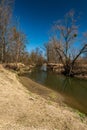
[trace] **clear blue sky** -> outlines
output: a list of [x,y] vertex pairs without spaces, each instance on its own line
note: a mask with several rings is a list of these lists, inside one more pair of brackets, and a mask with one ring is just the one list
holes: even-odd
[[30,50],[34,49],[36,47],[42,47],[43,45],[43,43],[47,42],[49,38],[49,32],[54,22],[58,20],[59,19],[63,18],[63,17],[66,13],[72,9],[73,9],[79,14],[80,12],[81,16],[79,23],[81,27],[80,30],[82,32],[87,30],[87,0],[15,0],[14,17],[19,17],[20,19],[20,26],[21,28],[27,36],[27,37],[29,41],[29,45],[27,45],[27,49]]

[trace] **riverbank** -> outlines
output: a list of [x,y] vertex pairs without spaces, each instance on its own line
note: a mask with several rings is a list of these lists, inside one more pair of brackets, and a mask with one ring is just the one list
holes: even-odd
[[[73,76],[80,79],[84,79],[87,80],[87,64],[85,63],[83,64],[80,62],[76,64],[79,64],[75,66],[73,70],[73,74],[75,74]],[[63,74],[64,70],[64,68],[63,64],[55,63],[48,63],[47,65],[48,71],[53,71],[55,73],[59,74]]]
[[48,100],[49,104],[51,100],[52,101],[58,103],[60,105],[64,106],[65,104],[64,103],[64,99],[59,93],[52,90],[40,84],[35,82],[28,77],[24,76],[20,76],[18,77],[20,82],[31,92],[36,94],[45,99]]
[[[5,63],[7,64],[3,64],[4,68],[9,69],[7,70],[11,70],[17,72],[17,74],[21,76],[22,75],[26,74],[27,73],[31,73],[34,68],[39,68],[35,66],[37,65],[34,65],[36,64],[30,65],[27,66],[22,63],[16,63],[18,64],[12,63]],[[54,63],[51,63],[47,64],[43,64],[42,68],[43,67],[45,67],[45,70],[44,70],[41,68],[43,71],[52,71],[52,72],[60,75],[63,74],[64,69],[63,64]],[[83,65],[83,67],[81,66],[75,68],[74,72],[76,73],[78,73],[73,76],[80,79],[84,79],[87,80],[87,65]],[[82,75],[81,73],[82,70]]]
[[[50,99],[47,99],[28,90],[19,82],[16,74],[4,69],[0,64],[0,130],[87,130],[87,117],[85,117],[78,112],[73,110],[73,109],[66,106],[67,105],[62,104],[62,101],[60,101],[62,99],[60,95],[59,97],[59,103],[54,102]],[[33,87],[34,84],[36,87],[40,84],[35,84],[35,82],[31,81],[30,81],[29,85]]]

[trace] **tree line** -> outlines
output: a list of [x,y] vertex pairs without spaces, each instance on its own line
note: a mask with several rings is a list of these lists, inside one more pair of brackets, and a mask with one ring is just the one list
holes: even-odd
[[41,54],[39,49],[36,49],[34,50],[30,53],[26,51],[27,38],[25,34],[20,30],[19,23],[16,24],[11,22],[12,14],[14,5],[14,1],[12,0],[1,0],[0,3],[0,62],[3,63],[16,63],[21,62],[27,64],[40,64],[42,63],[44,58],[43,58],[42,54]]

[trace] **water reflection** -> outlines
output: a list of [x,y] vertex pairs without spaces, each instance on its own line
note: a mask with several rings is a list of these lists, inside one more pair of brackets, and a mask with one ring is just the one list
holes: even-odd
[[39,83],[40,83],[52,89],[61,93],[65,98],[66,103],[70,104],[70,105],[79,109],[82,111],[85,111],[83,112],[87,113],[87,81],[74,78],[71,78],[60,75],[55,74],[51,72],[45,72],[38,70],[34,71],[29,75],[28,73],[27,77],[28,76]]
[[64,81],[63,81],[61,86],[63,87],[61,87],[63,92],[67,91],[65,92],[69,91],[72,91],[72,87],[71,84],[72,86],[71,82],[72,84],[71,78],[67,77],[65,77]]

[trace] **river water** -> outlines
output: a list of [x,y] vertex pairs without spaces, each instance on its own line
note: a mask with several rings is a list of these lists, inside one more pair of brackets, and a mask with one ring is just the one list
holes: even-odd
[[52,72],[46,72],[39,70],[34,70],[32,73],[24,75],[26,76],[37,82],[46,86],[49,88],[50,88],[61,94],[64,98],[66,103],[72,107],[78,109],[83,112],[87,114],[87,80],[83,80],[75,78],[72,78],[66,77],[62,75],[58,75]]

